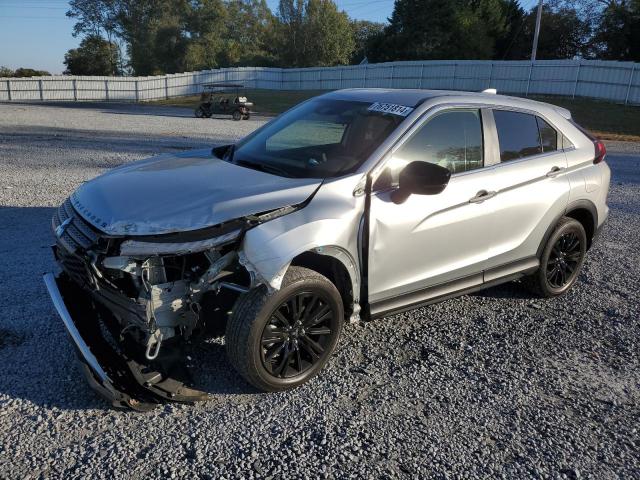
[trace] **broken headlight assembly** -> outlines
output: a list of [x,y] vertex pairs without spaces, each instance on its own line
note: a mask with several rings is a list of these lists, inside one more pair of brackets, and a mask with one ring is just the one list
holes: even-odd
[[[51,296],[67,306],[60,313],[70,333],[75,329],[81,345],[76,344],[84,359],[98,357],[99,370],[108,378],[96,378],[96,367],[89,368],[90,384],[117,405],[145,409],[162,400],[193,401],[205,399],[207,394],[190,388],[190,375],[186,370],[189,347],[195,339],[219,336],[224,332],[226,321],[238,296],[259,284],[259,279],[241,263],[243,232],[257,225],[297,210],[300,206],[286,207],[252,215],[204,230],[135,237],[113,237],[98,231],[78,214],[68,200],[58,209],[51,223],[56,238],[55,257],[64,272],[60,277],[46,280]],[[73,319],[67,309],[74,312]]]

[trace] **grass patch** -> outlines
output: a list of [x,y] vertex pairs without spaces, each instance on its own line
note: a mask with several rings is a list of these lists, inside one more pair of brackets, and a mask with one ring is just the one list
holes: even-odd
[[636,141],[640,141],[640,106],[628,106],[601,101],[581,98],[572,99],[563,97],[549,96],[540,97],[536,96],[534,99],[566,108],[571,111],[573,117],[576,122],[591,132],[597,137],[604,140]]
[[[640,106],[628,106],[590,99],[578,98],[574,99],[555,96],[537,96],[533,99],[553,104],[569,109],[572,113],[574,119],[582,126],[590,131],[599,138],[607,140],[640,141]],[[243,94],[254,103],[253,111],[260,114],[278,114],[305,100],[326,92],[321,90],[284,91],[253,89],[244,89]],[[177,106],[181,107],[194,108],[199,104],[199,96],[184,97],[148,102],[152,105]]]

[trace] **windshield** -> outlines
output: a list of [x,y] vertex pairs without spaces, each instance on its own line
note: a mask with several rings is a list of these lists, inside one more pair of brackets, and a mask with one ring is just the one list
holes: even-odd
[[[384,112],[370,103],[318,98],[305,103],[281,116],[257,132],[238,143],[224,159],[233,163],[288,177],[329,178],[355,171],[404,119],[403,114]],[[406,112],[412,109],[398,106]]]

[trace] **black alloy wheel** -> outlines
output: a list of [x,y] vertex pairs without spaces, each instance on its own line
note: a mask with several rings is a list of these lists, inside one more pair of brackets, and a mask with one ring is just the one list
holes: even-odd
[[336,287],[328,278],[313,270],[298,266],[290,266],[286,273],[279,290],[270,290],[263,285],[253,289],[239,297],[234,306],[226,327],[225,343],[229,359],[234,368],[252,385],[263,391],[281,391],[301,385],[318,374],[328,362],[337,345],[344,322],[344,309],[341,296]]
[[572,281],[577,272],[580,263],[582,259],[581,244],[581,240],[576,232],[569,232],[559,237],[552,249],[546,267],[546,274],[547,280],[552,287],[560,289]]
[[583,225],[575,219],[568,217],[563,217],[559,221],[545,243],[540,256],[540,265],[537,271],[524,279],[524,283],[536,294],[545,297],[553,297],[565,293],[576,282],[585,259],[587,247],[587,236]]
[[328,346],[332,343],[332,335],[337,331],[336,318],[336,313],[321,292],[303,291],[295,294],[282,303],[271,315],[269,320],[263,331],[261,339],[261,358],[263,367],[272,375],[278,378],[290,378],[303,374],[319,362],[323,361],[329,352]]

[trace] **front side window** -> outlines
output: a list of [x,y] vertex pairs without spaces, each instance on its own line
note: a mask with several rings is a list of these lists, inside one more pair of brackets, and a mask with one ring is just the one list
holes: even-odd
[[481,116],[479,110],[456,110],[438,114],[431,118],[406,141],[394,154],[376,182],[374,189],[382,190],[396,186],[400,171],[408,164],[415,161],[422,161],[436,164],[449,169],[453,174],[477,169],[483,167],[483,137]]
[[483,166],[483,148],[481,118],[478,110],[471,111],[452,111],[439,114],[430,120],[420,129],[395,153],[395,157],[407,163],[414,161],[423,161],[437,164],[449,169],[453,173],[457,173],[472,170]]
[[328,99],[320,97],[300,105],[279,117],[260,130],[240,142],[228,152],[224,159],[236,164],[287,177],[330,178],[355,171],[398,126],[406,117],[397,113],[382,112],[372,107],[372,103],[365,102]]

